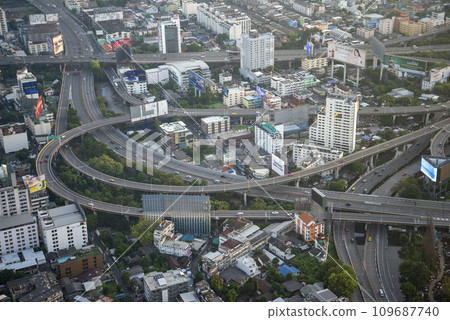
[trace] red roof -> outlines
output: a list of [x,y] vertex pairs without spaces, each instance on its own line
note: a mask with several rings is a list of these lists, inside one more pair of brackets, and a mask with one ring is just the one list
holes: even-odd
[[223,243],[222,243],[221,247],[222,246],[230,250],[236,247],[241,243],[236,240],[232,239],[229,239]]
[[317,222],[310,216],[310,215],[305,212],[303,212],[299,215],[299,219],[300,219],[307,225],[308,225],[312,222],[313,224]]

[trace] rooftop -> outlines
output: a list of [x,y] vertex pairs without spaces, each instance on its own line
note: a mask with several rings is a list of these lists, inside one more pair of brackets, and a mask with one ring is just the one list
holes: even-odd
[[1,230],[6,230],[12,228],[29,224],[37,222],[34,216],[30,213],[25,213],[23,214],[22,214],[6,217],[1,218],[0,229]]
[[75,204],[71,204],[66,206],[60,207],[46,211],[39,211],[39,217],[42,223],[43,230],[47,230],[61,227],[76,223],[82,222],[86,220],[84,212],[79,205]]
[[229,118],[228,116],[209,116],[211,117],[202,118],[201,120],[206,123],[212,123],[221,121],[225,120]]
[[144,279],[145,282],[151,291],[157,290],[163,287],[168,287],[174,285],[183,283],[188,281],[188,276],[179,269],[175,270],[170,270],[164,273],[158,272],[152,272],[145,276]]
[[186,124],[182,121],[178,121],[176,122],[168,123],[164,123],[160,125],[161,130],[162,130],[167,134],[178,132],[182,132],[189,131],[189,130],[186,126]]
[[209,71],[209,67],[204,61],[198,60],[194,60],[196,61],[178,61],[167,63],[168,66],[171,66],[177,69],[180,73],[184,73],[190,70],[199,69],[197,68],[204,69],[208,69]]
[[296,268],[291,266],[283,265],[278,267],[278,271],[284,276],[286,276],[290,273],[294,274],[299,274],[300,272],[301,271]]

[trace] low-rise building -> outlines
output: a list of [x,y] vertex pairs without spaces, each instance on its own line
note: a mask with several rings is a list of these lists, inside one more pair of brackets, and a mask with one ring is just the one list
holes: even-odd
[[210,135],[230,131],[231,127],[230,126],[230,117],[226,116],[210,116],[212,117],[201,118],[201,125],[203,129],[204,132],[208,135]]
[[189,85],[189,73],[190,71],[194,72],[198,75],[204,79],[211,78],[211,74],[208,65],[204,62],[200,60],[196,60],[194,61],[178,61],[167,63],[167,65],[169,72],[169,78],[175,82],[180,88],[184,89],[188,89]]
[[144,277],[144,293],[145,297],[148,302],[172,302],[176,301],[178,295],[182,293],[188,292],[188,276],[178,269],[179,270],[170,270],[164,273],[156,272],[152,272]]
[[145,70],[147,82],[149,84],[154,84],[159,83],[164,84],[168,82],[169,80],[169,71],[167,66],[165,65],[161,65],[163,66],[158,66],[157,68],[149,69]]
[[444,68],[434,68],[430,70],[429,71],[428,75],[422,80],[422,90],[432,90],[434,87],[436,83],[445,83],[450,75],[450,66],[448,66]]
[[93,245],[89,246],[86,246],[78,250],[72,248],[68,250],[59,250],[57,253],[58,257],[53,265],[59,278],[70,277],[68,278],[76,277],[91,269],[97,268],[101,270],[104,266],[104,260],[103,255],[99,248]]
[[324,68],[328,66],[328,61],[327,57],[316,57],[312,58],[306,57],[302,57],[301,60],[301,68],[305,70],[308,70],[316,68]]
[[296,232],[303,236],[304,241],[313,241],[318,238],[319,234],[323,234],[325,225],[323,221],[317,221],[305,212],[300,213],[295,215],[296,227]]
[[23,302],[63,302],[63,293],[60,285],[59,285],[55,275],[49,272],[42,272],[37,274],[14,280],[7,282],[7,286],[10,293],[14,295],[18,301]]
[[43,251],[34,251],[34,249],[27,249],[22,251],[11,253],[3,255],[0,255],[0,271],[5,270],[11,270],[15,272],[22,272],[26,274],[30,274],[35,273],[39,266],[47,262]]
[[252,95],[245,95],[242,100],[243,107],[244,107],[247,109],[262,108],[263,106],[263,101],[262,97],[256,94]]
[[167,220],[165,220],[158,226],[154,232],[154,244],[160,253],[177,256],[178,257],[191,255],[191,248],[189,243],[183,241],[179,241],[177,237],[174,232],[174,222]]
[[39,222],[39,227],[42,237],[43,242],[48,252],[52,252],[73,247],[80,249],[87,245],[88,241],[86,217],[83,208],[77,203],[73,204],[48,210],[38,212]]
[[292,254],[291,250],[292,249],[288,246],[281,240],[280,239],[271,237],[268,242],[268,249],[275,255],[283,260],[289,260],[296,256]]
[[0,125],[0,142],[4,150],[5,154],[14,152],[18,151],[22,149],[28,149],[28,139],[25,124],[23,123],[9,123],[11,124]]
[[169,147],[171,151],[178,149],[183,149],[191,145],[193,136],[192,132],[187,128],[186,124],[182,121],[178,121],[176,122],[168,123],[164,123],[160,125],[161,132],[163,135],[164,142],[163,143],[163,148]]
[[343,152],[339,150],[335,150],[316,145],[312,144],[295,144],[293,147],[293,162],[297,164],[303,161],[306,157],[311,157],[315,159],[322,158],[327,161],[332,161],[343,157]]
[[394,29],[394,20],[392,19],[383,19],[379,21],[379,30],[380,34],[384,35],[388,35],[393,33]]
[[227,72],[222,72],[224,73],[219,74],[219,82],[222,84],[233,82],[232,81],[233,78],[231,73]]
[[245,257],[241,257],[236,260],[236,267],[238,268],[249,276],[254,277],[260,274],[260,272],[254,259],[248,256],[243,256]]
[[236,88],[232,88],[224,90],[223,89],[224,94],[223,95],[223,103],[224,105],[229,107],[238,106],[243,104],[243,98],[245,94],[245,89],[241,87],[234,87]]
[[0,225],[0,255],[4,255],[34,248],[39,246],[39,242],[38,229],[36,219],[31,213],[24,213],[12,216],[2,217]]
[[357,36],[361,37],[365,39],[369,39],[370,37],[374,36],[375,30],[373,29],[367,28],[363,28],[359,27],[358,29],[357,27]]

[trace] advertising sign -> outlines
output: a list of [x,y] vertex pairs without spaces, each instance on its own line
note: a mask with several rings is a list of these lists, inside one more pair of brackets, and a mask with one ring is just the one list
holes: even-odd
[[114,52],[118,47],[120,47],[124,44],[126,44],[130,46],[130,39],[128,38],[123,38],[125,39],[116,40],[118,41],[113,41],[112,46],[113,44],[113,48]]
[[437,169],[424,158],[422,158],[421,161],[421,165],[420,169],[422,173],[423,173],[434,182],[438,181],[437,180]]
[[308,54],[312,54],[312,44],[308,41],[306,45],[306,49]]
[[266,94],[264,90],[258,86],[257,85],[256,90],[258,95],[262,97],[264,97]]
[[36,119],[37,119],[43,108],[43,106],[42,97],[40,96],[34,108],[35,115]]
[[389,55],[385,55],[382,63],[390,69],[401,71],[418,74],[423,75],[425,74],[426,66],[426,61],[415,60],[410,58],[393,56]]
[[440,168],[440,175],[439,179],[440,181],[444,181],[450,177],[450,159],[447,158],[448,164]]
[[205,93],[206,92],[205,81],[202,77],[191,71],[189,71],[189,83],[191,84],[203,93]]
[[48,51],[53,54],[54,50],[53,45],[53,40],[51,36],[49,35],[47,35],[46,40],[48,48]]
[[40,176],[36,177],[33,177],[29,179],[24,179],[24,183],[29,190],[30,195],[31,194],[37,192],[46,188],[45,174]]
[[53,37],[53,54],[57,55],[58,54],[62,53],[64,50],[63,36],[61,35],[57,35],[59,36]]
[[274,154],[272,153],[271,167],[273,171],[280,175],[281,176],[285,175],[285,161],[284,161],[280,158]]
[[31,82],[23,83],[23,91],[25,95],[39,94],[38,93],[37,83],[38,82],[35,81]]
[[385,47],[380,41],[373,36],[370,39],[371,45],[371,49],[374,54],[378,59],[383,60],[385,53],[386,48]]
[[227,87],[225,86],[222,87],[222,92],[223,96],[228,97],[228,91],[229,91]]
[[360,67],[365,67],[366,51],[361,49],[352,47],[337,43],[329,43],[328,46],[327,55],[329,59],[337,60],[338,61]]

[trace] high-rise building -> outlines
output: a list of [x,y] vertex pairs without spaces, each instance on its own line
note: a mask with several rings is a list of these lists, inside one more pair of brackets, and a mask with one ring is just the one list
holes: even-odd
[[394,20],[392,19],[384,19],[379,21],[379,32],[383,35],[388,35],[393,33],[394,27]]
[[249,71],[265,69],[266,68],[274,65],[274,37],[272,34],[268,33],[260,35],[256,32],[251,32],[250,34],[242,36],[241,59],[241,68]]
[[79,249],[87,245],[88,241],[87,226],[86,217],[82,208],[78,203],[69,205],[48,210],[38,212],[40,230],[44,244],[48,252],[54,252],[63,249],[67,249],[73,247]]
[[145,297],[148,302],[172,302],[176,301],[178,295],[182,293],[188,292],[188,283],[189,277],[180,270],[170,270],[164,273],[156,272],[152,272],[144,277],[144,293]]
[[27,190],[23,188],[19,188],[18,186],[8,186],[0,189],[0,217],[6,217],[25,213],[30,212],[31,209],[29,200],[29,196]]
[[180,22],[179,18],[173,18],[166,21],[162,21],[159,27],[159,49],[160,53],[181,53],[181,43],[180,26]]
[[283,125],[279,125],[275,127],[266,122],[264,123],[257,123],[255,126],[255,144],[270,154],[277,152],[281,154],[284,142],[283,133]]
[[144,195],[142,198],[144,215],[152,219],[168,219],[168,218],[174,222],[176,232],[202,236],[208,236],[210,233],[211,222],[210,221],[210,200],[209,196],[191,195],[161,195],[154,194],[150,195]]
[[8,32],[7,22],[5,12],[0,6],[0,36],[2,36],[6,33]]
[[326,98],[326,106],[318,113],[317,120],[310,126],[309,133],[309,137],[311,141],[321,146],[332,149],[336,149],[345,152],[353,152],[355,148],[356,132],[357,115],[359,107],[359,101],[352,97],[348,97],[333,95]]
[[0,256],[33,248],[39,246],[39,242],[38,229],[35,217],[30,213],[25,213],[19,215],[0,218]]
[[324,233],[324,221],[319,222],[314,219],[308,214],[305,211],[300,214],[296,214],[295,217],[296,226],[295,227],[298,234],[302,235],[305,241],[312,241],[316,239],[319,235]]
[[394,18],[393,32],[397,32],[398,33],[400,29],[400,25],[402,22],[409,21],[409,15],[405,12],[401,12],[400,16],[398,17],[394,17],[393,20]]

